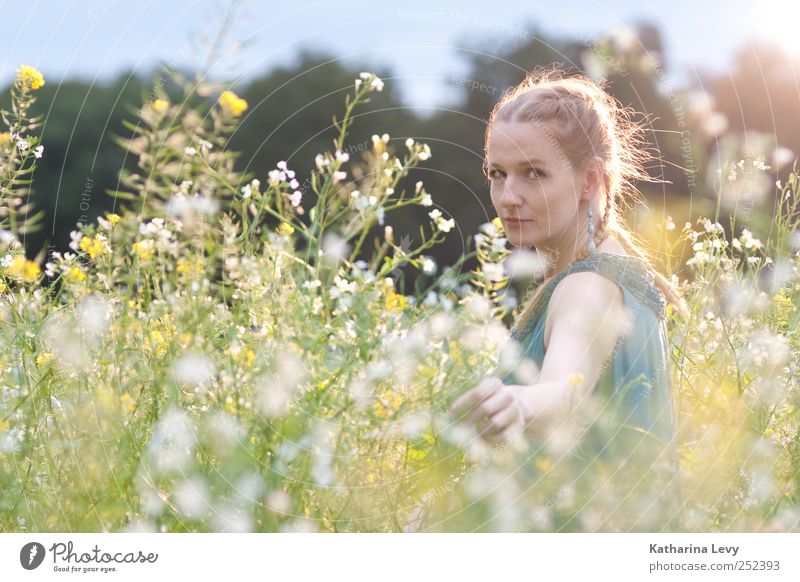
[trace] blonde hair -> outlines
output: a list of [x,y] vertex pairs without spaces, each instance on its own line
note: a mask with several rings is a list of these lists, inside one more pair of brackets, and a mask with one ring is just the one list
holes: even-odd
[[[647,174],[643,165],[655,157],[647,150],[643,127],[633,119],[633,110],[623,107],[599,84],[581,75],[567,75],[558,64],[546,68],[538,67],[528,74],[522,82],[508,90],[492,110],[487,125],[484,148],[486,160],[492,127],[495,121],[538,123],[553,140],[571,166],[583,170],[591,160],[599,157],[604,163],[603,189],[605,197],[605,207],[595,230],[595,240],[598,245],[610,234],[614,235],[630,254],[643,259],[657,286],[669,303],[682,315],[686,314],[685,303],[672,282],[652,267],[652,257],[637,235],[625,226],[621,206],[628,197],[644,202],[634,184],[637,180],[658,181]],[[538,285],[533,294],[529,292],[515,313],[513,330],[523,327],[534,311],[548,282],[557,273],[553,273]],[[572,259],[576,262],[589,255],[588,247]]]

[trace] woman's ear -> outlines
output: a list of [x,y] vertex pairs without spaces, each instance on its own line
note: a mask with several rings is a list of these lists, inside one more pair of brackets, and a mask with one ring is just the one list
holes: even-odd
[[585,173],[584,191],[581,194],[581,200],[590,200],[598,195],[603,183],[604,175],[604,162],[600,157],[596,157],[588,163]]

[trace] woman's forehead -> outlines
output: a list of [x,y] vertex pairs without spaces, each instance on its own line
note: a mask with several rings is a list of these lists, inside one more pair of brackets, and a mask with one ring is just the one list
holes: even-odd
[[549,134],[534,123],[507,123],[503,122],[493,125],[488,145],[487,160],[490,164],[495,163],[501,165],[530,165],[534,163],[546,164],[550,162],[555,154],[555,147]]

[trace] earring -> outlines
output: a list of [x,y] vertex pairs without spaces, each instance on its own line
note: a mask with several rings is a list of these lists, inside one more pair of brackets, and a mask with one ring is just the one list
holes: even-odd
[[588,250],[590,254],[594,254],[596,251],[596,244],[594,238],[595,228],[592,221],[593,213],[590,200],[588,207],[588,224],[587,228],[589,236]]

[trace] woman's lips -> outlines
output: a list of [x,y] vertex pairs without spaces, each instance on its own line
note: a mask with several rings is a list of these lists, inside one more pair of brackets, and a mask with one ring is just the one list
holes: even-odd
[[524,224],[532,222],[531,220],[513,219],[509,218],[505,221],[507,225],[517,227],[521,226]]

